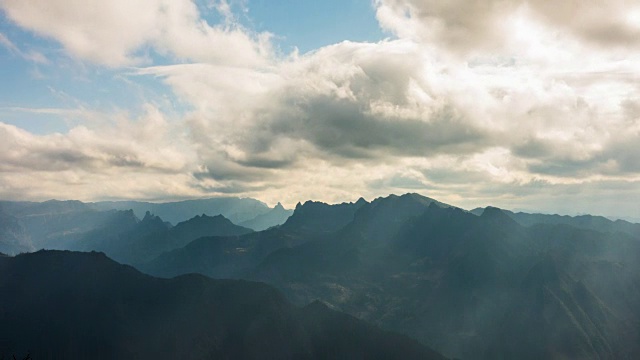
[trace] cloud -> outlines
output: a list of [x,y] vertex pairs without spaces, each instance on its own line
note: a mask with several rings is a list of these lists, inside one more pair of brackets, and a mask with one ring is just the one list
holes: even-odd
[[486,131],[468,118],[468,114],[459,110],[453,99],[447,99],[447,89],[441,87],[445,79],[434,69],[425,68],[422,62],[420,50],[407,43],[398,41],[374,44],[343,43],[326,48],[307,56],[286,62],[270,73],[256,73],[243,70],[227,71],[214,66],[172,66],[141,69],[140,74],[153,74],[160,76],[197,109],[190,117],[189,123],[195,141],[201,145],[203,151],[211,147],[218,149],[227,148],[225,157],[242,165],[266,168],[291,166],[299,156],[313,155],[349,159],[376,158],[383,156],[424,156],[443,151],[459,153],[473,151],[486,145],[488,141]]
[[559,3],[542,0],[456,0],[450,1],[428,0],[376,0],[377,16],[382,27],[404,38],[413,38],[458,52],[467,53],[478,51],[501,51],[527,36],[524,32],[536,31],[535,24],[527,23],[529,19],[553,28],[557,37],[569,36],[611,49],[612,46],[638,49],[640,42],[640,5],[635,5],[624,0],[602,1],[586,1],[572,0]]
[[[20,196],[31,197],[40,192],[55,194],[55,190],[64,193],[70,191],[81,195],[92,193],[104,196],[109,195],[102,192],[105,186],[122,182],[124,178],[139,177],[140,184],[135,187],[144,187],[143,183],[154,177],[183,177],[188,173],[193,160],[179,129],[165,119],[156,108],[148,105],[144,114],[138,119],[129,120],[122,114],[108,115],[112,122],[91,129],[81,125],[73,128],[66,134],[35,135],[11,125],[0,122],[0,177],[6,188],[0,190],[0,196],[4,198],[14,198],[16,189],[21,189]],[[63,184],[71,179],[75,179],[68,184],[70,188],[66,191]],[[150,185],[148,190],[153,191],[161,190]],[[127,193],[128,189],[124,187],[120,191]],[[116,191],[118,186],[113,186],[111,190]]]
[[196,4],[189,0],[143,0],[139,1],[115,0],[111,1],[43,0],[26,1],[14,0],[1,0],[0,5],[9,19],[24,28],[56,40],[70,53],[77,57],[108,66],[128,66],[150,61],[148,51],[152,49],[159,53],[191,61],[214,62],[241,66],[263,64],[271,51],[269,39],[271,35],[264,33],[255,35],[233,24],[212,26],[203,20]]
[[[80,169],[101,172],[107,172],[119,167],[148,170],[160,172],[179,172],[184,170],[186,163],[184,152],[167,146],[168,137],[176,134],[169,134],[169,126],[155,109],[150,108],[143,118],[134,123],[122,120],[116,126],[102,129],[90,129],[84,126],[75,127],[65,134],[35,135],[11,125],[0,123],[0,132],[2,152],[2,171],[57,171],[73,169]],[[158,145],[163,149],[153,149]]]
[[[8,125],[0,127],[2,159],[0,195],[20,190],[35,197],[62,191],[64,182],[86,197],[102,197],[128,189],[125,196],[160,197],[165,186],[170,197],[227,194],[257,197],[270,203],[280,201],[290,205],[305,199],[337,201],[419,190],[441,200],[467,206],[492,204],[513,206],[569,202],[569,189],[589,200],[621,186],[628,197],[640,196],[632,187],[640,182],[640,165],[637,159],[640,141],[640,75],[636,8],[621,1],[553,3],[542,1],[507,0],[461,1],[376,0],[378,22],[395,37],[374,43],[342,42],[301,55],[274,54],[269,33],[256,33],[239,25],[228,1],[216,1],[209,4],[221,17],[219,25],[206,22],[195,2],[160,0],[96,2],[0,0],[7,17],[22,27],[58,41],[71,55],[103,66],[137,66],[123,69],[121,75],[134,83],[144,77],[155,77],[168,86],[176,100],[188,106],[174,120],[151,105],[140,119],[131,119],[125,114],[108,114],[106,123],[85,121],[67,133],[38,136]],[[42,177],[43,183],[28,190],[20,184],[35,183]],[[73,116],[89,118],[81,108]],[[54,114],[56,109],[32,110]],[[165,56],[160,63],[154,62],[157,54]],[[91,188],[91,181],[105,186]]]
[[376,0],[378,19],[382,27],[404,38],[412,38],[427,42],[432,42],[458,49],[482,46],[483,47],[494,48],[504,42],[502,34],[506,28],[505,15],[513,11],[516,6],[515,1],[491,0],[478,0],[468,1],[462,0],[446,1],[428,0],[424,1],[412,0]]
[[542,0],[528,1],[527,3],[536,14],[556,28],[566,29],[575,36],[608,48],[615,46],[632,47],[636,49],[640,46],[640,5],[621,0],[587,2],[575,0],[555,4]]
[[33,50],[25,52],[19,48],[8,38],[4,34],[0,33],[0,45],[4,46],[7,49],[12,53],[17,55],[28,61],[38,64],[48,64],[49,60],[41,53],[37,51]]
[[[637,87],[628,79],[639,71],[631,62],[614,62],[582,48],[585,63],[571,67],[565,58],[557,59],[558,68],[548,67],[549,55],[542,62],[535,52],[526,52],[511,60],[498,57],[475,57],[468,62],[441,60],[432,47],[410,38],[368,44],[345,42],[326,47],[302,56],[289,58],[266,70],[228,68],[211,65],[177,65],[142,68],[137,74],[159,76],[194,108],[187,120],[201,162],[206,165],[197,177],[217,180],[216,187],[231,183],[230,189],[264,185],[267,181],[273,194],[292,188],[291,179],[307,179],[306,175],[341,168],[344,183],[324,193],[340,194],[346,187],[363,194],[386,188],[400,191],[421,185],[446,197],[446,191],[460,191],[474,181],[491,184],[572,183],[609,177],[618,179],[637,172],[635,166],[615,139],[628,139],[629,144],[639,140],[637,132],[629,132],[629,119],[634,118]],[[368,175],[355,171],[356,165],[366,166]],[[311,180],[318,188],[328,186],[319,179]],[[544,44],[556,52],[562,43]],[[400,167],[411,169],[410,174],[397,174]],[[314,194],[316,189],[305,188],[299,191]],[[268,190],[261,190],[260,196],[272,196]],[[353,184],[345,178],[360,178]]]

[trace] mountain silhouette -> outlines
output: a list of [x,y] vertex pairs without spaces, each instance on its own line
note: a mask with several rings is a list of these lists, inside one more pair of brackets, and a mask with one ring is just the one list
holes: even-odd
[[445,359],[437,353],[404,336],[380,330],[350,316],[338,313],[318,303],[302,308],[293,307],[280,293],[267,285],[246,281],[214,280],[198,275],[190,275],[169,279],[158,279],[143,274],[130,267],[118,264],[101,253],[78,253],[58,251],[41,251],[30,254],[0,258],[0,339],[0,355],[29,353],[35,359],[61,358],[120,359],[134,358],[139,359],[327,359]]
[[148,262],[165,252],[180,248],[199,238],[209,236],[236,236],[254,232],[250,229],[236,225],[221,215],[212,216],[200,215],[172,227],[159,217],[147,212],[142,220],[138,221],[132,211],[117,212],[122,215],[119,219],[114,218],[112,222],[101,228],[88,233],[74,243],[64,248],[69,250],[92,251],[104,252],[117,261],[128,264],[140,264]]
[[[153,270],[166,276],[197,271],[213,277],[232,277],[263,281],[278,287],[294,304],[305,305],[319,299],[333,308],[346,312],[386,329],[405,333],[448,356],[465,359],[554,358],[635,358],[639,356],[640,292],[640,239],[623,232],[598,231],[577,225],[542,223],[523,226],[506,211],[491,206],[478,215],[414,194],[375,199],[370,203],[332,205],[310,202],[298,206],[287,222],[278,229],[238,237],[201,239],[153,261]],[[271,245],[255,252],[255,247],[263,243]],[[544,293],[543,301],[533,297]]]
[[[200,215],[173,227],[162,218],[148,213],[140,221],[133,211],[100,211],[79,202],[21,203],[0,203],[12,233],[35,248],[41,243],[75,244],[82,250],[101,249],[120,261],[127,262],[152,275],[166,277],[196,273],[219,279],[241,279],[264,282],[276,287],[290,301],[308,311],[326,308],[342,311],[381,328],[406,334],[447,356],[464,359],[634,359],[640,357],[640,236],[636,224],[587,215],[577,217],[516,213],[494,207],[466,211],[417,194],[407,194],[333,205],[310,201],[298,205],[284,224],[256,232],[237,226],[222,216]],[[325,319],[313,325],[320,330],[332,322]],[[35,233],[44,235],[45,239],[32,240]],[[318,353],[332,354],[329,346]],[[25,223],[35,225],[35,231]]]
[[253,219],[259,215],[268,213],[270,210],[268,206],[262,202],[254,199],[248,198],[220,197],[221,198],[199,199],[160,203],[156,203],[132,201],[111,201],[99,202],[87,204],[93,208],[99,210],[127,210],[132,209],[137,217],[142,218],[147,211],[158,216],[174,225],[192,218],[198,215],[205,214],[211,216],[221,214],[236,224]]

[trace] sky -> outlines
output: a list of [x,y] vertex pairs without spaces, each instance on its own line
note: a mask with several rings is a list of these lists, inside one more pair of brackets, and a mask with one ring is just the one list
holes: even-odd
[[569,214],[587,213],[640,219],[640,2],[621,0],[566,1],[530,0],[197,0],[0,0],[0,198],[14,200],[78,199],[86,201],[124,199],[159,201],[220,196],[254,197],[272,205],[280,201],[288,207],[309,199],[336,202],[415,192],[464,208],[492,205],[511,209]]

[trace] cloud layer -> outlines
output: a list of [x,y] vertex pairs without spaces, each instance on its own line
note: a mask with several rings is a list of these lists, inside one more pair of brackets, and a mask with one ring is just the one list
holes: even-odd
[[[383,195],[393,192],[416,191],[464,206],[487,204],[555,210],[572,200],[576,211],[631,213],[640,209],[623,199],[640,198],[640,95],[640,8],[625,1],[564,2],[551,8],[548,1],[496,0],[452,1],[376,0],[378,22],[394,36],[376,43],[343,42],[303,54],[278,54],[269,34],[257,34],[237,23],[226,1],[213,2],[221,23],[212,25],[203,19],[202,7],[190,1],[147,0],[134,3],[60,0],[24,1],[0,0],[5,15],[19,26],[56,40],[70,55],[99,66],[124,67],[130,81],[153,77],[162,80],[188,109],[175,120],[149,104],[141,118],[105,114],[111,120],[100,126],[81,125],[65,134],[38,136],[8,125],[0,127],[3,145],[0,196],[97,198],[115,195],[152,198],[227,194],[258,197],[268,202],[284,201],[289,204],[310,198],[331,201]],[[155,63],[150,53],[165,55],[166,63]]]

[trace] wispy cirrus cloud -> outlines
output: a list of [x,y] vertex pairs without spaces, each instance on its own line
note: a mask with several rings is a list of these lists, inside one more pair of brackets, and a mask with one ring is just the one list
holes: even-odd
[[35,50],[31,50],[26,52],[22,50],[17,46],[4,34],[0,33],[0,45],[4,46],[8,50],[12,53],[23,58],[24,59],[33,63],[40,64],[48,64],[49,60],[41,53]]

